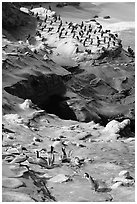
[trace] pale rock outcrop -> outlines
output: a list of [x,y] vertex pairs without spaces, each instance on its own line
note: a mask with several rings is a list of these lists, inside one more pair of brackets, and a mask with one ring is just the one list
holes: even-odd
[[131,175],[130,177],[130,173],[126,170],[124,170],[120,172],[118,177],[115,177],[112,182],[113,182],[113,185],[111,187],[112,189],[116,188],[120,186],[124,186],[129,187],[133,185],[134,185],[135,181],[135,180]]
[[22,104],[19,104],[19,107],[24,110],[28,109],[32,107],[32,101],[30,99],[26,99]]
[[38,14],[41,18],[45,18],[47,14],[48,17],[51,17],[55,15],[55,11],[52,11],[42,7],[38,7],[40,8],[35,8],[31,9],[31,12],[34,12],[34,15]]
[[23,118],[17,114],[6,114],[7,115],[3,116],[5,120],[6,119],[9,123],[11,123],[23,124]]
[[125,120],[121,122],[121,123],[115,120],[110,121],[106,126],[104,130],[105,131],[112,133],[116,133],[114,134],[120,133],[120,131],[124,129],[126,126],[130,124],[130,120],[129,119],[125,119]]

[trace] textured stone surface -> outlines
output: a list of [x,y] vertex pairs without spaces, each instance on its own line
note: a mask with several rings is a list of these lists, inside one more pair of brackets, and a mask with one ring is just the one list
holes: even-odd
[[3,192],[2,195],[2,202],[34,202],[34,200],[28,195],[23,193],[11,191],[5,191],[7,192]]
[[16,178],[3,178],[2,181],[2,186],[6,188],[14,188],[12,189],[17,188],[18,188],[24,185],[23,182]]

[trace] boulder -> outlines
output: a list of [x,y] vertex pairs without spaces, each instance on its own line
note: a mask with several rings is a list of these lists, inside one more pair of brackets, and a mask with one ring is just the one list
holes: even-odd
[[105,131],[112,133],[119,134],[117,133],[121,133],[119,132],[124,129],[124,128],[130,124],[130,120],[128,119],[123,120],[125,121],[119,122],[115,120],[110,121],[106,126],[104,130]]

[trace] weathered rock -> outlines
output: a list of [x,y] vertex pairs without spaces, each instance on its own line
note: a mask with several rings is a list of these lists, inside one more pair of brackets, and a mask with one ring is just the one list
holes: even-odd
[[2,195],[2,201],[5,202],[34,202],[34,200],[28,195],[24,193],[17,192],[11,191],[5,191],[7,192],[3,192]]
[[108,132],[117,134],[118,133],[122,130],[128,125],[130,124],[130,120],[128,119],[125,120],[121,122],[121,123],[115,120],[113,120],[107,124],[104,130],[104,131],[108,131]]
[[19,154],[19,152],[17,148],[9,148],[7,151],[7,153],[12,154]]
[[65,174],[58,174],[58,175],[54,177],[49,180],[51,182],[57,183],[61,183],[65,182],[69,180],[69,177],[64,175]]
[[3,116],[5,120],[6,119],[9,123],[11,123],[23,124],[23,118],[17,114],[6,114],[7,115]]
[[32,101],[29,99],[27,99],[23,102],[25,103],[19,104],[19,107],[24,110],[31,108],[32,104]]
[[129,187],[130,186],[134,185],[135,182],[134,179],[129,179],[117,177],[113,180],[114,183],[121,182],[122,182],[122,185],[125,186]]
[[2,177],[2,186],[6,188],[12,188],[13,189],[18,188],[24,186],[24,183],[18,179],[16,178],[8,178],[4,177],[3,179]]
[[126,170],[124,170],[119,173],[119,177],[124,178],[126,178],[130,177],[130,173]]
[[19,155],[15,157],[10,163],[12,164],[17,163],[21,163],[27,160],[28,156],[27,158],[27,155]]
[[91,133],[82,132],[78,134],[77,133],[77,138],[80,140],[84,140],[89,138],[93,136],[92,135]]
[[115,189],[119,187],[120,186],[122,186],[122,182],[120,181],[119,181],[115,183],[111,186],[111,189]]

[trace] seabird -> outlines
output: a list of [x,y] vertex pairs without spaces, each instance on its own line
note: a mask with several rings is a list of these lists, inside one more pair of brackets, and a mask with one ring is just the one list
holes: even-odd
[[91,40],[90,44],[92,45],[93,41],[92,37]]
[[115,34],[115,37],[118,38],[118,34]]
[[58,17],[59,22],[61,19],[60,14]]
[[37,149],[36,154],[36,163],[41,166],[43,167],[47,167],[48,165],[47,158],[41,157],[39,152]]
[[67,35],[68,31],[67,32],[66,30],[65,35]]
[[59,33],[59,38],[61,38],[62,32]]
[[53,21],[51,19],[50,25],[54,24],[53,23]]
[[49,10],[51,10],[51,6],[49,4]]
[[108,42],[108,44],[107,48],[111,47],[110,46],[110,42]]
[[79,39],[78,35],[77,37],[76,35],[77,39],[78,41]]
[[96,34],[96,28],[94,31],[94,34]]
[[74,31],[73,35],[73,39],[74,38],[76,33]]
[[77,47],[75,52],[78,53],[79,52],[79,48]]
[[97,43],[97,48],[100,44],[100,40],[98,40]]
[[102,38],[104,33],[104,32],[102,30],[101,35]]
[[84,178],[86,178],[89,182],[92,190],[99,192],[109,192],[113,189],[107,187],[106,183],[103,181],[96,180],[87,173],[84,173]]

